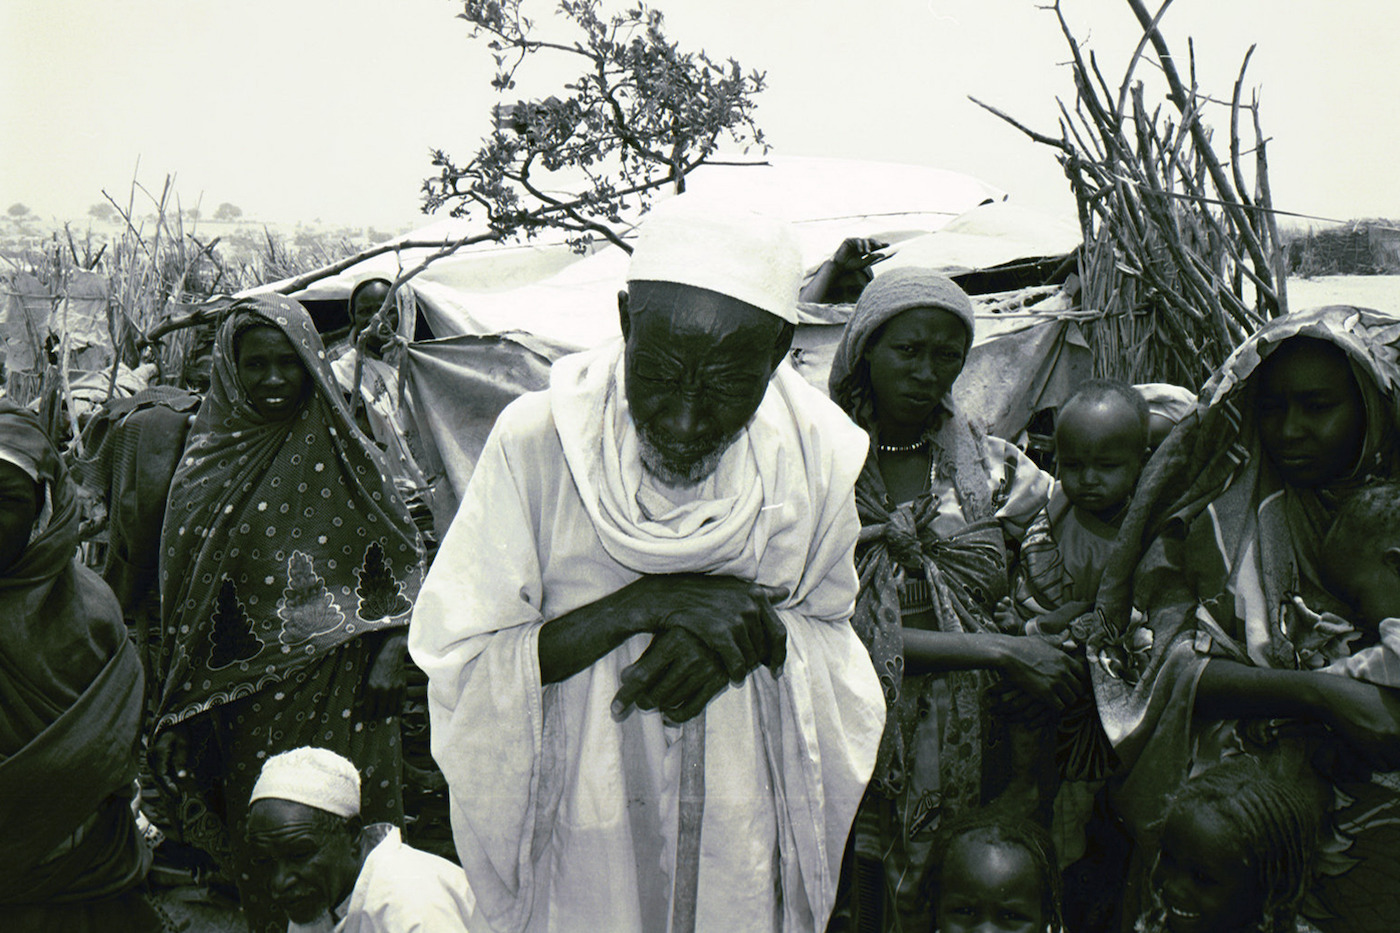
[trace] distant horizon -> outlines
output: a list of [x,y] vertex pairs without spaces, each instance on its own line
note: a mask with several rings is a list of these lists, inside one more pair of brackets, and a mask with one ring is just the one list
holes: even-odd
[[[421,226],[443,216],[422,214],[419,193],[434,146],[464,160],[489,131],[492,104],[556,92],[558,76],[531,71],[520,89],[502,97],[488,88],[493,67],[484,42],[471,40],[454,0],[299,0],[246,0],[236,6],[153,0],[121,7],[92,0],[5,0],[0,21],[0,209],[19,202],[46,219],[78,221],[106,190],[124,205],[134,176],[154,193],[172,173],[182,207],[198,202],[206,213],[226,201],[269,223],[320,222],[340,226]],[[816,0],[799,8],[761,0],[658,0],[668,36],[686,50],[703,50],[768,74],[756,117],[778,153],[911,163],[966,173],[1009,193],[1017,204],[1072,221],[1075,202],[1054,153],[967,100],[975,95],[1041,132],[1056,132],[1057,98],[1073,101],[1067,46],[1043,0],[895,0],[851,15],[846,3]],[[1400,76],[1393,43],[1400,30],[1400,3],[1352,0],[1340,5],[1313,0],[1175,0],[1161,22],[1169,46],[1184,60],[1192,36],[1201,90],[1228,99],[1247,49],[1257,43],[1244,83],[1244,100],[1258,91],[1276,208],[1333,220],[1400,217],[1400,174],[1393,171],[1393,153],[1400,150],[1400,108],[1385,105]],[[1125,2],[1061,0],[1069,25],[1114,86],[1142,32]],[[1148,102],[1163,100],[1150,51],[1134,74],[1146,82]],[[549,24],[554,0],[524,0],[529,13]],[[1227,149],[1224,108],[1209,108],[1219,147]],[[624,0],[606,0],[605,11],[621,9]]]

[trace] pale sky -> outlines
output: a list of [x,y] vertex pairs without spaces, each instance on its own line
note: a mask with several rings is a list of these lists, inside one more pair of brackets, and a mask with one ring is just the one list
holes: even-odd
[[[185,207],[201,200],[206,215],[226,200],[258,219],[389,226],[430,221],[419,213],[419,190],[433,145],[465,160],[489,127],[491,61],[482,41],[472,41],[454,0],[131,0],[0,0],[0,208],[21,201],[44,218],[82,218],[105,190],[124,201],[139,158],[141,183],[156,190],[169,172]],[[673,41],[768,72],[757,116],[777,153],[909,162],[966,172],[1007,191],[1021,204],[1073,219],[1073,200],[1053,153],[968,102],[971,93],[1041,130],[1055,132],[1055,96],[1072,100],[1067,50],[1054,17],[1031,0],[889,0],[881,4],[831,0],[658,0]],[[1400,3],[1384,0],[1177,0],[1162,22],[1169,44],[1182,60],[1194,36],[1201,85],[1227,99],[1248,45],[1259,43],[1245,81],[1260,90],[1276,207],[1329,217],[1400,216],[1400,108],[1393,99],[1400,77]],[[1115,87],[1140,31],[1123,0],[1062,0],[1067,17]],[[536,20],[550,20],[553,2],[525,0]]]

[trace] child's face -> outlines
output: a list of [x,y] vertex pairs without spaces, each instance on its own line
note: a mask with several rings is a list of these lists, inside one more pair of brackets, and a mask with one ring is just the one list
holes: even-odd
[[1355,616],[1348,620],[1361,629],[1375,632],[1385,618],[1400,618],[1400,545],[1390,545],[1383,541],[1351,542],[1329,541],[1323,551],[1322,566],[1325,581],[1331,590],[1352,608]]
[[1174,812],[1168,817],[1162,833],[1160,856],[1153,880],[1166,910],[1166,924],[1171,933],[1233,933],[1244,930],[1258,920],[1263,906],[1254,873],[1248,869],[1242,852],[1216,814],[1205,807]]
[[942,871],[936,928],[941,933],[1040,933],[1044,928],[1041,884],[1031,855],[1017,846],[984,842],[972,837],[962,837],[954,841],[946,857]]
[[1105,399],[1096,402],[1072,405],[1061,414],[1055,434],[1058,475],[1065,494],[1071,503],[1103,520],[1108,520],[1118,514],[1133,492],[1146,455],[1139,416],[1128,404],[1118,399]]

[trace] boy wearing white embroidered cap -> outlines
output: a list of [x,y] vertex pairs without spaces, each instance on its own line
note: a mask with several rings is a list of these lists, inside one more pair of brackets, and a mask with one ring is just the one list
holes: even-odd
[[444,859],[402,844],[398,828],[386,823],[360,827],[360,776],[349,759],[325,749],[304,746],[267,759],[251,795],[246,832],[257,869],[263,874],[256,882],[266,886],[277,909],[287,915],[289,933],[396,933],[464,930],[474,901],[461,869]]

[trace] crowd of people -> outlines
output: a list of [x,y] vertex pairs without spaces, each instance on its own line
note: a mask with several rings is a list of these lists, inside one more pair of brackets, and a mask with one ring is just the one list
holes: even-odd
[[[1292,312],[1263,326],[1199,389],[1090,380],[1058,408],[1050,472],[960,410],[952,392],[977,335],[973,300],[943,274],[909,267],[870,275],[881,242],[852,240],[804,286],[795,234],[782,222],[687,195],[659,204],[641,224],[619,308],[622,336],[554,364],[548,389],[519,397],[499,417],[432,559],[408,506],[425,477],[404,443],[381,332],[393,289],[376,281],[352,295],[352,345],[329,351],[300,303],[266,293],[233,301],[218,331],[203,400],[176,393],[125,408],[147,431],[102,471],[113,525],[106,583],[80,560],[75,480],[34,414],[0,398],[0,804],[10,836],[0,888],[0,928],[25,931],[160,930],[143,880],[152,858],[136,774],[143,755],[163,800],[163,833],[201,852],[237,896],[250,931],[718,931],[1366,933],[1400,926],[1400,781],[1400,320],[1351,306]],[[456,863],[405,843],[400,735],[407,652],[427,677],[432,753],[447,783]],[[840,278],[841,265],[858,274],[825,394],[786,365],[803,299]]]

